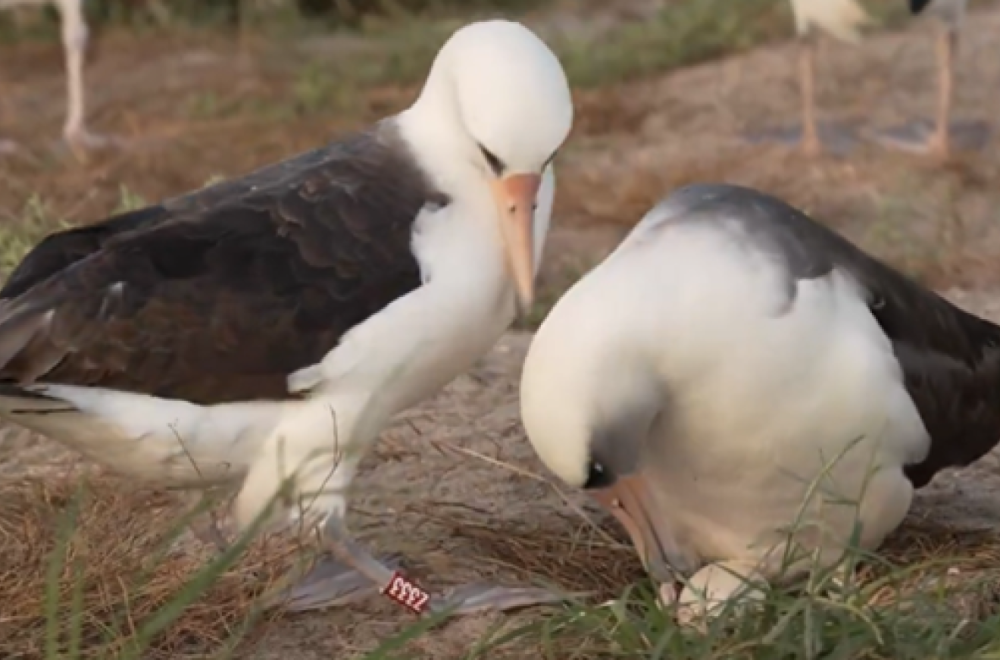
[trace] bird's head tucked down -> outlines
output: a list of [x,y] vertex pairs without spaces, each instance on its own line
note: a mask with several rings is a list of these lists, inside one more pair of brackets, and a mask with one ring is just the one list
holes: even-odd
[[[662,408],[661,393],[640,370],[632,373],[614,368],[592,372],[587,369],[575,370],[571,367],[546,364],[548,358],[535,351],[534,344],[526,360],[521,386],[521,413],[529,441],[546,467],[568,485],[590,491],[598,491],[614,487],[619,480],[637,473],[651,429]],[[579,361],[587,362],[585,354]]]
[[570,487],[598,490],[612,487],[616,482],[637,472],[654,420],[663,412],[666,400],[655,353],[649,350],[645,336],[655,337],[655,333],[645,333],[621,307],[593,305],[594,297],[627,301],[633,295],[618,286],[619,280],[596,277],[604,266],[583,276],[560,300],[535,332],[523,364],[520,386],[521,416],[529,442],[547,468]]
[[[669,415],[669,397],[655,367],[654,357],[625,327],[619,315],[593,309],[589,276],[585,276],[556,306],[536,333],[524,362],[520,391],[521,415],[527,437],[544,466],[570,487],[582,488],[615,515],[629,533],[650,575],[661,582],[670,579],[673,564],[688,565],[672,542],[667,523],[656,497],[656,476],[649,470],[654,433]],[[600,295],[628,295],[611,287]]]
[[543,179],[555,155],[568,136],[573,120],[572,100],[567,78],[557,57],[540,38],[519,23],[502,20],[475,22],[456,31],[438,53],[420,98],[415,106],[433,114],[439,127],[434,147],[441,153],[445,150],[487,182],[494,198],[509,269],[522,311],[533,302],[536,263],[540,247],[537,239],[547,228],[536,227],[535,212],[537,204],[551,205],[552,199],[541,199]]

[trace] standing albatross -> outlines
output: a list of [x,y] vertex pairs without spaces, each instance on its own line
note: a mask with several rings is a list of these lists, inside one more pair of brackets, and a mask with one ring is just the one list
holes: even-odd
[[528,351],[521,383],[521,409],[528,438],[544,464],[567,484],[584,488],[611,511],[627,530],[665,602],[676,598],[675,576],[691,578],[679,598],[697,612],[764,582],[835,564],[860,523],[859,545],[872,550],[904,520],[914,492],[945,467],[966,465],[987,453],[1000,440],[1000,327],[957,308],[782,201],[751,189],[729,185],[694,185],[672,193],[645,216],[619,247],[563,296],[542,323]]
[[[567,79],[557,58],[538,37],[518,23],[497,20],[470,24],[456,31],[438,53],[419,97],[410,108],[354,135],[244,176],[99,223],[51,235],[26,256],[0,292],[0,416],[72,447],[127,474],[177,485],[206,486],[245,478],[233,511],[242,528],[258,518],[288,478],[296,496],[284,520],[321,524],[326,544],[348,567],[380,587],[390,582],[394,573],[351,540],[344,528],[345,493],[364,453],[393,415],[438,391],[490,349],[532,297],[532,284],[549,224],[554,192],[551,160],[570,132],[573,110]],[[428,607],[457,606],[457,612],[535,602],[553,595],[474,585]],[[346,596],[338,581],[309,582],[290,595],[296,607],[320,606]]]

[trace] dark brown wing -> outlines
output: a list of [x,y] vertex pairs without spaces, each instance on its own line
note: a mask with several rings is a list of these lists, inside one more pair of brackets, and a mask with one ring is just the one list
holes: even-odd
[[924,462],[906,467],[906,474],[917,489],[929,483],[935,474],[944,468],[969,465],[993,449],[1000,441],[1000,326],[968,313],[902,275],[856,251],[846,255],[838,264],[847,268],[869,292],[869,308],[882,329],[892,342],[894,353],[902,368],[905,386],[931,438],[931,448]]
[[673,193],[667,203],[687,207],[688,212],[678,217],[717,222],[738,233],[741,244],[765,252],[784,262],[789,274],[788,289],[793,302],[798,281],[825,276],[836,268],[850,273],[866,292],[869,309],[893,345],[894,352],[903,370],[905,386],[919,412],[933,443],[925,461],[907,467],[907,474],[916,487],[924,486],[941,468],[969,465],[1000,443],[1000,327],[964,311],[904,275],[869,256],[841,236],[778,199],[749,188],[727,185],[692,185]]
[[286,378],[293,371],[320,361],[346,331],[421,284],[420,269],[410,249],[412,224],[422,207],[447,203],[447,199],[433,190],[389,123],[378,128],[259,171],[237,181],[226,182],[104,224],[85,232],[72,231],[50,237],[26,257],[6,286],[0,308],[0,380],[22,383],[34,381],[105,387],[208,404],[239,400],[288,398]]
[[74,228],[47,236],[26,255],[10,275],[0,291],[0,300],[17,297],[42,280],[100,249],[108,240],[117,235],[152,225],[158,221],[172,217],[162,205],[156,205],[116,216],[95,224]]

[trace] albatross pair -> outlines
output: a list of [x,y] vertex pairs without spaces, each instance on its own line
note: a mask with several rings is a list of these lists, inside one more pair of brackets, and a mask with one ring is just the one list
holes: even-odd
[[[263,511],[288,477],[298,501],[284,509],[285,519],[322,523],[327,543],[343,562],[323,565],[290,594],[297,609],[347,601],[363,582],[385,587],[394,572],[350,540],[344,528],[345,494],[364,452],[394,414],[434,393],[489,349],[531,298],[555,193],[551,161],[572,126],[569,86],[556,57],[530,31],[514,23],[494,20],[461,28],[439,52],[422,92],[411,108],[352,137],[234,180],[93,225],[52,235],[29,253],[0,292],[0,417],[50,436],[126,473],[182,487],[244,481],[234,512],[244,527]],[[798,521],[794,540],[823,564],[836,561],[860,521],[862,546],[875,547],[904,518],[914,491],[945,466],[968,464],[991,449],[1000,437],[1000,328],[957,309],[775,198],[735,186],[701,185],[678,191],[650,212],[610,257],[573,287],[546,318],[530,348],[522,378],[522,413],[527,434],[541,459],[565,482],[588,489],[623,522],[666,600],[676,599],[675,576],[691,578],[680,600],[725,599],[744,588],[742,579],[772,579],[784,568],[785,527]],[[428,605],[466,612],[549,601],[558,596],[544,590],[469,585]]]
[[[351,541],[344,528],[345,494],[365,451],[394,414],[433,394],[487,352],[514,320],[517,305],[530,306],[533,281],[549,223],[554,193],[553,158],[570,131],[573,111],[567,80],[557,58],[533,33],[517,23],[490,20],[460,28],[439,51],[419,97],[410,108],[355,135],[256,172],[96,224],[51,235],[26,256],[0,292],[0,417],[62,442],[126,474],[174,486],[204,487],[244,480],[233,512],[243,528],[262,515],[290,478],[296,500],[283,511],[286,522],[322,523],[327,545],[344,563],[322,565],[290,594],[292,607],[303,608],[343,602],[365,582],[383,588],[395,577],[391,569]],[[431,598],[427,606],[463,612],[525,604],[555,598],[546,591],[470,585],[446,599]]]
[[[529,439],[545,464],[568,484],[586,489],[613,512],[630,534],[664,601],[680,600],[688,617],[743,594],[761,596],[760,584],[836,565],[850,542],[872,550],[904,520],[914,492],[945,467],[967,465],[992,449],[1000,438],[1000,327],[958,308],[866,254],[841,237],[781,201],[751,189],[727,185],[695,185],[675,192],[650,211],[616,250],[565,294],[541,325],[529,348],[521,381],[522,416]],[[678,594],[677,577],[687,578],[688,585]]]

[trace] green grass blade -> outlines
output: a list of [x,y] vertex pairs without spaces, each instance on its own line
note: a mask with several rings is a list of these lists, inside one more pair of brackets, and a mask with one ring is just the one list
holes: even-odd
[[60,584],[72,537],[76,528],[80,509],[80,500],[84,487],[82,481],[74,496],[70,498],[60,518],[57,529],[56,542],[51,552],[46,577],[45,599],[44,604],[46,625],[45,646],[45,657],[53,659],[62,657],[59,652],[60,638],[60,621],[59,610],[61,593]]

